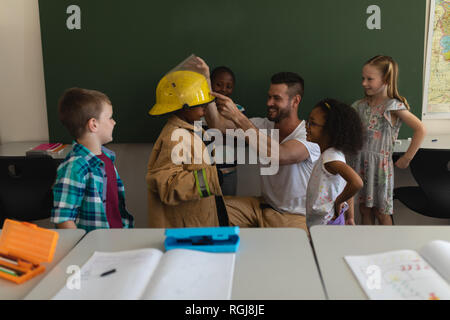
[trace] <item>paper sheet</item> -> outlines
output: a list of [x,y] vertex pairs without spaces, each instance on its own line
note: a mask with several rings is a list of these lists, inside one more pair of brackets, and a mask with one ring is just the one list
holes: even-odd
[[181,299],[194,300],[223,300],[231,298],[231,294],[234,270],[235,258],[235,253],[211,253],[191,250],[175,249],[165,253],[146,293],[144,293],[143,299],[158,299],[177,300]]
[[344,257],[365,292],[370,299],[391,300],[439,300],[450,299],[450,286],[417,252],[410,250],[400,250],[365,256],[348,256]]
[[[95,252],[93,256],[88,260],[81,270],[81,285],[79,290],[75,289],[70,289],[66,286],[52,299],[59,300],[89,300],[94,299],[103,300],[110,300],[121,299],[125,300],[134,299],[139,299],[144,291],[163,254],[160,250],[154,249],[142,249],[138,250],[106,253],[100,252]],[[105,272],[112,269],[116,269],[116,272],[103,277],[99,276]]]
[[[52,299],[59,300],[87,300],[96,299],[100,300],[131,299],[164,299],[203,300],[230,299],[232,286],[235,258],[235,254],[227,253],[210,253],[192,250],[178,249],[171,250],[163,254],[159,249],[142,249],[138,250],[106,253],[96,251],[81,269],[81,284],[80,289],[70,289],[66,286]],[[102,278],[101,274],[112,269],[117,271]]]
[[440,240],[436,240],[431,242],[426,245],[420,250],[420,254],[431,264],[436,271],[450,283],[450,242]]

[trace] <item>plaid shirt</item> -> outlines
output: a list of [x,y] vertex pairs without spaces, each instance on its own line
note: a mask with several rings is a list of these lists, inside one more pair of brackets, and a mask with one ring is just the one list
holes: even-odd
[[[88,232],[100,228],[109,228],[105,209],[106,199],[107,180],[103,162],[84,146],[73,141],[72,150],[58,168],[56,181],[53,187],[54,202],[53,204],[51,221],[56,224],[68,221],[75,221],[78,228],[84,229]],[[134,219],[127,211],[125,207],[125,194],[123,184],[116,170],[116,174],[118,190],[119,208],[122,219],[123,228],[132,228],[134,224]],[[102,147],[102,152],[110,158],[114,164],[115,155],[112,151]]]

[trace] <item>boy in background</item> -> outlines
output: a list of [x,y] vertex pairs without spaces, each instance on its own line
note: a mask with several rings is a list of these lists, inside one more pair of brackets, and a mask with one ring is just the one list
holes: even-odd
[[97,91],[78,88],[72,88],[65,91],[60,99],[58,107],[60,121],[74,138],[72,150],[58,168],[56,181],[53,188],[54,202],[51,220],[59,228],[81,228],[87,232],[101,228],[133,228],[134,220],[125,207],[125,196],[123,184],[114,165],[115,153],[101,145],[112,141],[112,133],[116,123],[112,117],[113,112],[111,102],[105,94]]
[[[227,138],[226,134],[223,134],[223,159],[225,160],[227,152],[234,154],[234,163],[218,163],[217,168],[223,178],[221,182],[221,188],[224,196],[237,196],[237,158],[237,141],[235,137],[233,140],[234,142],[231,146],[226,144]],[[216,68],[211,73],[210,80],[211,78],[211,87],[212,91],[217,92],[230,98],[235,88],[236,78],[232,70],[225,66],[216,67]],[[245,108],[238,104],[236,104],[237,108],[243,113],[245,114]],[[203,116],[202,120],[204,124],[204,129],[208,130],[206,119]],[[230,151],[230,147],[234,148],[235,151]]]

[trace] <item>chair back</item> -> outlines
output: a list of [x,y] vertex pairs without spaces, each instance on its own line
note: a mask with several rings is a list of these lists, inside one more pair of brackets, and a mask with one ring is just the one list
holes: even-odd
[[0,222],[3,226],[3,220],[7,218],[23,221],[30,221],[48,218],[51,214],[51,210],[53,203],[53,198],[52,187],[55,181],[58,162],[51,157],[46,155],[38,156],[0,156]]
[[410,164],[411,173],[427,197],[429,205],[431,205],[431,210],[435,212],[441,212],[441,214],[446,214],[450,213],[450,150],[428,149],[419,149]]

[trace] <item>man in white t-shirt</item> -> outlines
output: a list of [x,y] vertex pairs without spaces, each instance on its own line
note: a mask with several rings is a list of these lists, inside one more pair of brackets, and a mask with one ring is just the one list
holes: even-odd
[[[226,129],[239,128],[245,131],[252,129],[258,131],[259,139],[253,141],[246,135],[246,140],[254,150],[264,149],[267,154],[278,156],[279,164],[278,172],[273,175],[261,175],[261,185],[263,198],[260,202],[260,206],[264,213],[265,218],[270,226],[297,227],[306,229],[305,209],[307,184],[315,162],[320,156],[320,149],[318,145],[307,141],[306,136],[305,121],[298,118],[298,108],[304,94],[304,80],[297,74],[290,72],[282,72],[274,75],[271,79],[271,83],[268,94],[267,107],[267,118],[248,118],[240,112],[232,100],[224,95],[212,93],[217,99],[215,104],[211,103],[207,108],[206,118],[210,127],[218,128],[224,133]],[[272,133],[271,129],[278,129],[278,139]],[[271,216],[275,217],[273,223],[270,222]],[[270,129],[264,132],[258,129]]]

